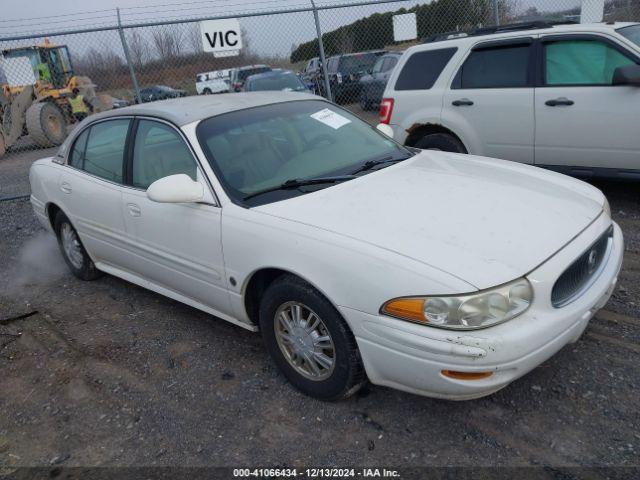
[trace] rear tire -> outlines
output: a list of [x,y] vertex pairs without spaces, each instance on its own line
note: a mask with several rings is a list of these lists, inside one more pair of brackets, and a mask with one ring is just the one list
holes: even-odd
[[[344,399],[357,392],[367,380],[355,339],[351,331],[340,314],[322,294],[301,279],[292,275],[285,275],[276,280],[266,291],[261,299],[259,315],[260,327],[265,345],[273,360],[290,382],[303,393],[321,400],[331,401]],[[299,307],[300,315],[294,313]]]
[[212,92],[209,88],[205,88],[203,91],[203,92],[204,95],[208,95],[212,93]]
[[49,102],[40,102],[32,105],[26,110],[26,125],[29,135],[34,143],[41,147],[48,147],[60,145],[67,136],[67,123],[61,110],[55,105]]
[[54,229],[62,255],[69,268],[74,275],[81,280],[90,281],[98,278],[103,275],[96,267],[83,246],[75,229],[65,214],[60,211],[56,214],[54,221]]
[[467,152],[463,144],[456,138],[449,134],[441,133],[427,135],[418,140],[415,145],[417,148],[424,149],[438,150],[442,151],[458,153],[467,153]]
[[368,111],[372,109],[372,105],[368,98],[366,93],[364,89],[360,95],[360,106],[363,111]]

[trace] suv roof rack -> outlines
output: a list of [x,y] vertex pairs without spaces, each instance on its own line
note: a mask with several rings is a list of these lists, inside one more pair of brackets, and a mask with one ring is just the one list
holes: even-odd
[[557,25],[572,24],[578,23],[571,20],[562,20],[560,21],[541,21],[519,22],[508,24],[484,27],[480,27],[469,31],[454,31],[439,33],[426,38],[422,43],[427,43],[448,40],[462,37],[488,35],[498,33],[502,33],[516,31],[551,28]]

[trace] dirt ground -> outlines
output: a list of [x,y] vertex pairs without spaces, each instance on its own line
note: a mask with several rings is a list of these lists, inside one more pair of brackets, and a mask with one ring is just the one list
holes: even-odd
[[[37,225],[28,200],[0,201],[0,468],[0,476],[18,466],[258,466],[281,465],[335,466],[548,466],[562,478],[580,478],[563,472],[575,466],[639,467],[640,443],[640,188],[634,183],[598,183],[610,200],[613,215],[625,233],[626,253],[618,289],[607,306],[594,317],[583,337],[524,377],[488,398],[460,403],[428,399],[372,385],[344,403],[323,403],[306,397],[289,386],[262,349],[260,336],[108,275],[94,282],[80,282],[67,271],[53,238]],[[0,159],[0,197],[29,193],[28,169],[33,159],[47,155],[48,151],[19,153]],[[639,470],[622,470],[631,476]]]

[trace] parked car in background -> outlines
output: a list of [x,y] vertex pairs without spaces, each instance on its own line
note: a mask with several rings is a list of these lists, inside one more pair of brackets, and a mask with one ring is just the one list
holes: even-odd
[[380,110],[381,122],[389,124],[397,141],[410,146],[483,155],[536,165],[577,176],[599,176],[640,179],[640,139],[638,121],[640,102],[640,24],[612,23],[557,25],[535,22],[482,29],[452,38],[445,37],[408,49],[393,72],[386,88]]
[[154,85],[156,86],[146,87],[140,90],[141,103],[151,102],[152,101],[163,100],[172,98],[185,97],[187,93],[183,90],[174,89],[170,87],[162,85]]
[[230,70],[219,70],[201,73],[196,76],[196,90],[197,94],[207,94],[224,93],[230,91],[230,80],[229,76]]
[[123,108],[129,105],[129,102],[123,99],[120,99],[115,97],[111,97],[112,108],[116,109],[117,108]]
[[370,72],[364,75],[360,79],[361,88],[360,97],[360,105],[363,110],[370,110],[379,106],[388,80],[391,74],[393,69],[402,55],[402,52],[391,52],[379,57]]
[[[327,61],[327,69],[332,96],[337,103],[354,103],[359,101],[361,88],[359,81],[362,76],[371,70],[378,58],[387,52],[381,51],[375,51],[371,52],[354,53],[330,57]],[[320,81],[320,89],[324,96],[324,82]]]
[[250,65],[233,69],[230,74],[231,90],[237,92],[242,91],[244,83],[249,76],[260,73],[263,73],[271,70],[271,67],[264,65]]
[[290,70],[275,69],[270,71],[249,76],[245,81],[244,90],[249,92],[254,91],[287,91],[310,92],[310,90],[300,77]]
[[310,59],[300,73],[302,79],[311,91],[315,93],[320,93],[320,88],[319,84],[323,81],[322,74],[322,67],[321,62],[319,57],[315,57]]
[[[612,219],[607,200],[597,188],[554,172],[483,157],[405,148],[339,106],[314,95],[286,92],[258,92],[170,100],[100,113],[89,117],[67,138],[55,156],[34,161],[30,169],[31,202],[38,221],[57,236],[61,252],[71,272],[82,280],[95,280],[103,271],[262,334],[268,353],[292,384],[307,394],[327,400],[346,398],[367,381],[423,395],[461,400],[489,395],[519,378],[580,337],[592,316],[607,302],[615,287],[624,251],[622,232]],[[74,293],[60,288],[59,297]]]

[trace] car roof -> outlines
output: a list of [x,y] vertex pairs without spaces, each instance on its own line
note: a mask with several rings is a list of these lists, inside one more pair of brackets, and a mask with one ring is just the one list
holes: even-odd
[[[610,33],[623,27],[638,24],[637,22],[628,22],[588,23],[582,24],[574,23],[544,24],[544,22],[525,22],[521,24],[502,25],[503,30],[491,31],[492,27],[469,32],[451,32],[435,35],[435,38],[427,39],[424,43],[408,48],[410,52],[460,45],[513,37],[531,36],[540,34],[582,33]],[[451,38],[447,38],[450,34]]]
[[350,53],[340,54],[329,57],[330,59],[335,58],[342,58],[354,56],[361,56],[369,54],[384,54],[388,52],[384,50],[372,50],[370,51],[366,51]]
[[97,120],[131,115],[156,117],[170,122],[176,125],[181,126],[207,118],[239,110],[271,104],[281,103],[298,100],[325,100],[315,95],[296,92],[288,92],[266,91],[264,92],[251,92],[231,93],[201,96],[199,95],[139,104],[95,114],[86,119],[87,123]]

